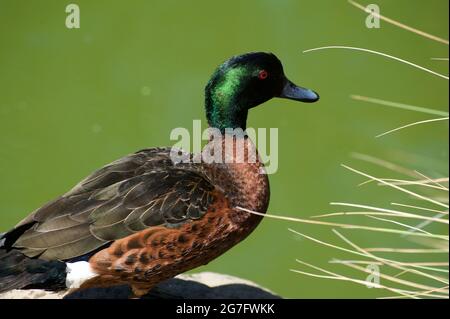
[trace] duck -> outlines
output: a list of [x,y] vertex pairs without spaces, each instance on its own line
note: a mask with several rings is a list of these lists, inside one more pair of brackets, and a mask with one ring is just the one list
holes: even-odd
[[[245,133],[249,110],[273,98],[281,98],[310,103],[318,101],[320,97],[316,92],[296,85],[286,77],[281,61],[271,52],[252,52],[231,57],[219,66],[213,73],[205,88],[205,110],[208,127],[216,131],[199,155],[181,151],[192,161],[174,162],[172,147],[160,147],[144,149],[121,158],[93,172],[67,192],[37,209],[0,237],[0,292],[16,289],[42,288],[49,290],[80,289],[128,284],[137,298],[145,295],[160,282],[210,262],[246,238],[259,224],[268,208],[270,194],[268,177],[255,145]],[[244,160],[237,161],[233,147],[243,144]],[[219,160],[205,161],[200,160],[218,150],[222,153]],[[243,134],[236,134],[229,139],[230,130],[242,130]],[[256,160],[250,161],[250,154],[256,154]],[[232,141],[231,152],[225,141]]]

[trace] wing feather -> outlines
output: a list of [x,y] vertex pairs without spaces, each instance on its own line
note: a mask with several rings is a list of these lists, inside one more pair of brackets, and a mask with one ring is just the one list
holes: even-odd
[[112,241],[122,238],[150,227],[163,226],[172,228],[202,217],[213,200],[212,192],[216,189],[202,170],[196,168],[194,164],[175,167],[170,159],[170,148],[154,148],[140,151],[118,160],[98,170],[83,180],[67,193],[38,209],[16,226],[16,228],[4,236],[8,239],[8,234],[16,235],[21,226],[24,230],[17,239],[9,239],[11,247],[19,249],[28,256],[49,259],[65,260],[85,255]]

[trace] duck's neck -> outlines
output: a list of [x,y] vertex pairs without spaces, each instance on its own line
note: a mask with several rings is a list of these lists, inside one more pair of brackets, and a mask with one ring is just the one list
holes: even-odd
[[241,93],[242,87],[242,79],[248,72],[247,68],[242,67],[231,69],[225,72],[219,68],[213,75],[205,88],[205,105],[206,115],[209,126],[219,129],[223,134],[227,128],[232,129],[241,128],[245,131],[248,112],[248,109],[254,104],[245,95]]
[[[256,147],[249,137],[244,134],[222,134],[212,138],[202,151],[203,158],[210,157],[213,153],[215,162],[210,164],[206,164],[213,182],[224,190],[233,206],[238,206],[263,213],[267,210],[269,198],[269,182],[262,163],[258,153]],[[216,153],[221,151],[221,155]]]

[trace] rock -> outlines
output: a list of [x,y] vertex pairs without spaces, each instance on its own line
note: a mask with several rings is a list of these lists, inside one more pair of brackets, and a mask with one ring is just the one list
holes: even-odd
[[0,299],[62,299],[66,293],[65,291],[57,292],[53,292],[37,289],[30,289],[28,290],[13,290],[5,292],[0,294]]
[[[146,299],[159,299],[163,298],[192,299],[278,299],[280,297],[250,281],[235,277],[211,272],[204,272],[195,274],[183,274],[159,284],[146,295],[141,298]],[[0,299],[103,299],[128,299],[132,294],[129,286],[123,285],[106,288],[93,288],[69,293],[68,291],[52,292],[37,289],[23,290],[15,290],[9,291],[0,295]]]

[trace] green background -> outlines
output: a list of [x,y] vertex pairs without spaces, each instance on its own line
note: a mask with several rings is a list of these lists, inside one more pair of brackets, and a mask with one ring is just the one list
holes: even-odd
[[[297,84],[314,89],[322,96],[318,104],[304,104],[275,98],[250,112],[248,127],[279,127],[279,170],[270,176],[271,196],[269,212],[301,218],[337,210],[328,203],[338,201],[384,206],[393,201],[414,201],[390,190],[372,185],[357,187],[364,179],[342,168],[341,162],[386,178],[389,172],[352,158],[352,152],[364,153],[395,162],[433,176],[448,175],[448,121],[413,127],[376,140],[375,135],[404,124],[438,117],[351,100],[349,94],[358,94],[442,110],[448,109],[448,81],[391,60],[357,51],[331,50],[303,54],[302,50],[327,45],[348,45],[378,50],[409,60],[444,74],[448,74],[448,61],[433,61],[431,57],[448,57],[448,46],[419,36],[382,22],[380,29],[366,29],[365,22],[366,14],[344,1],[333,0],[231,1],[75,1],[81,8],[81,28],[70,30],[65,27],[65,7],[70,1],[48,1],[0,0],[0,230],[5,231],[39,206],[68,190],[90,172],[128,153],[147,147],[171,145],[169,134],[174,127],[192,128],[192,119],[203,119],[203,88],[215,67],[230,56],[250,51],[271,51],[281,59],[288,77]],[[334,297],[376,297],[382,292],[351,283],[311,278],[288,271],[303,268],[295,262],[296,258],[331,269],[338,267],[327,263],[331,258],[342,256],[335,251],[298,238],[288,231],[289,227],[328,241],[336,241],[329,228],[298,224],[266,218],[249,238],[200,270],[216,271],[250,279],[285,297],[297,298]],[[376,1],[383,14],[440,37],[448,38],[448,0],[419,0]],[[346,230],[345,234],[370,246],[392,245],[398,238],[382,234]]]

